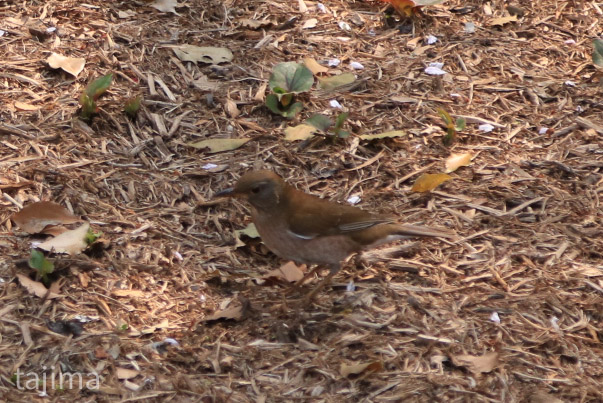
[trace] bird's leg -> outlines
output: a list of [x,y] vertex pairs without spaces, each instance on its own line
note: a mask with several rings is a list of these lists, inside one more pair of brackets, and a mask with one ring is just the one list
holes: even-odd
[[288,292],[297,291],[304,284],[306,280],[316,273],[320,268],[320,265],[316,265],[314,268],[304,275],[301,279],[296,282],[289,288]]
[[331,265],[329,274],[314,288],[304,297],[304,304],[310,304],[315,296],[320,291],[331,282],[332,278],[337,274],[340,269],[341,265]]

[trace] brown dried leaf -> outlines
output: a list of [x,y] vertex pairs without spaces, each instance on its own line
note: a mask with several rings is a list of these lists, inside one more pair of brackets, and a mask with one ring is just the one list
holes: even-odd
[[41,107],[39,106],[26,103],[18,101],[15,101],[14,104],[15,108],[19,110],[26,111],[35,111],[41,109]]
[[508,23],[517,21],[517,15],[509,15],[511,16],[507,16],[493,19],[489,23],[490,26],[500,26],[504,25]]
[[498,365],[498,361],[499,355],[497,352],[490,352],[480,356],[475,356],[467,354],[456,355],[451,357],[453,363],[458,366],[464,366],[476,375],[480,375],[482,373],[486,373],[492,371]]
[[86,222],[78,228],[63,233],[38,245],[38,248],[48,251],[58,253],[66,253],[72,255],[78,254],[87,247],[86,236],[90,227],[89,223]]
[[237,305],[221,310],[219,310],[208,316],[204,320],[205,322],[209,322],[223,320],[230,320],[239,321],[243,319],[244,310],[242,305],[237,304]]
[[116,370],[116,374],[118,379],[131,379],[139,375],[140,373],[139,371],[131,369],[119,367],[117,367]]
[[225,104],[226,111],[229,116],[229,117],[234,118],[238,117],[240,115],[240,111],[238,109],[236,102],[229,98],[226,101],[226,106]]
[[326,73],[328,70],[328,68],[319,64],[314,58],[310,57],[306,57],[303,61],[305,66],[315,75],[317,75],[320,73]]
[[48,292],[48,299],[52,299],[62,297],[62,296],[47,289],[41,282],[37,282],[32,280],[28,277],[21,274],[17,274],[17,278],[18,278],[21,285],[26,288],[28,292],[36,296],[41,298],[45,297]]
[[54,53],[52,53],[50,57],[48,57],[46,61],[51,68],[55,69],[60,68],[70,74],[76,77],[80,74],[85,65],[86,60],[83,58],[75,58],[67,57]]
[[303,26],[302,24],[302,29],[309,29],[314,28],[317,26],[318,20],[315,18],[311,18],[304,22]]
[[152,7],[160,11],[165,12],[170,12],[174,14],[178,15],[175,8],[179,6],[178,5],[177,0],[155,0],[153,4],[149,5]]
[[424,174],[418,177],[410,191],[417,192],[427,192],[432,190],[442,183],[448,180],[452,179],[452,177],[446,174],[441,173],[437,174]]
[[47,226],[51,225],[70,224],[82,221],[71,213],[65,208],[53,202],[47,201],[43,201],[30,204],[26,206],[21,210],[12,216],[12,220],[23,230],[31,234],[39,233],[43,231]]
[[287,127],[284,132],[285,132],[285,140],[292,141],[305,140],[312,137],[317,130],[315,127],[307,124],[302,124],[292,127]]
[[212,139],[204,140],[197,142],[193,143],[189,143],[189,145],[195,148],[201,149],[205,148],[209,148],[209,153],[217,153],[236,149],[240,147],[252,139],[248,138],[234,138],[232,139]]
[[283,279],[289,282],[296,282],[300,280],[304,277],[304,269],[305,265],[297,266],[294,262],[290,261],[291,262],[286,263],[277,269],[271,271],[262,277],[265,279],[272,278],[276,278]]
[[376,361],[372,362],[364,363],[349,365],[342,363],[340,367],[340,373],[343,377],[347,377],[350,375],[357,375],[365,372],[370,373],[377,372],[383,370],[383,363],[380,361]]
[[462,166],[466,166],[470,165],[472,157],[472,153],[464,153],[462,154],[453,154],[447,158],[445,163],[446,169],[445,173],[450,173],[455,171]]
[[260,102],[264,102],[265,94],[266,90],[268,86],[268,82],[265,82],[261,84],[254,96],[254,101]]
[[145,295],[144,291],[140,290],[113,290],[112,293],[114,296],[121,297],[133,297],[137,298],[142,297]]

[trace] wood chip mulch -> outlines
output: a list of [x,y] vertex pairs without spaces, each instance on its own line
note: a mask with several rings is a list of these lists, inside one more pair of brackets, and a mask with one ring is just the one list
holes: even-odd
[[[274,402],[279,401],[370,402],[603,402],[603,91],[591,56],[593,40],[603,32],[602,3],[588,1],[444,2],[407,19],[399,16],[379,1],[324,1],[278,1],[192,0],[180,3],[173,12],[161,12],[144,1],[0,1],[0,368],[0,401]],[[301,297],[319,278],[297,292],[266,274],[284,264],[257,240],[234,234],[251,222],[244,202],[211,199],[252,167],[274,169],[300,189],[345,203],[350,196],[359,196],[361,208],[398,215],[404,221],[454,229],[459,241],[429,240],[392,245],[350,261],[311,306],[300,306]],[[101,245],[76,256],[52,255],[55,298],[34,295],[16,275],[35,277],[26,263],[35,238],[22,232],[10,219],[21,207],[40,200],[56,201],[102,233]],[[333,58],[341,62],[327,74],[356,73],[355,85],[330,93],[316,89],[300,96],[305,108],[293,122],[271,114],[262,102],[273,65],[310,57],[324,65]],[[306,141],[286,142],[283,131],[317,112],[335,116],[334,99],[350,114],[344,128],[353,134],[346,139],[318,136]],[[453,178],[427,194],[409,191],[419,174],[443,172],[447,156],[472,152],[473,163],[450,174]],[[79,96],[90,81],[113,71],[112,88],[98,100],[99,112],[90,123],[79,119]],[[181,61],[173,48],[183,44],[229,48],[234,60],[217,65]],[[209,138],[250,138],[241,148],[215,154],[188,145]],[[451,146],[443,146],[444,127],[439,107],[468,122]],[[77,77],[47,65],[51,53],[85,59],[85,67]],[[142,109],[133,121],[123,113],[125,100],[140,94],[144,97]],[[364,141],[358,135],[404,130],[402,137]],[[57,383],[68,375],[82,375],[83,388]],[[425,74],[426,66],[443,62],[444,76]],[[351,62],[359,63],[365,68],[352,71]]]

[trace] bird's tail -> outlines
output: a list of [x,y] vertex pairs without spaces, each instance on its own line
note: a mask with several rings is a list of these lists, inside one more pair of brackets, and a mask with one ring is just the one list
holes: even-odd
[[428,227],[411,225],[401,224],[397,224],[395,234],[402,236],[415,237],[436,237],[452,239],[453,240],[458,238],[457,234],[453,231],[448,230],[444,229],[439,229]]

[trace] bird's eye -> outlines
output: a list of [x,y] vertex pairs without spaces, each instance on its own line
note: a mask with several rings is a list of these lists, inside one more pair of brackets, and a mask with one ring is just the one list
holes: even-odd
[[260,191],[260,187],[261,186],[257,185],[253,187],[252,186],[251,192],[255,194],[259,193]]

